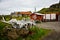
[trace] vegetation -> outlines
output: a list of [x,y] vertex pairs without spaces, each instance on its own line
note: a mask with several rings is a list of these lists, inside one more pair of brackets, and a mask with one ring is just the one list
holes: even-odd
[[37,12],[39,13],[43,13],[41,14],[48,13],[49,12],[49,8],[44,8],[39,11]]
[[2,20],[2,16],[0,14],[0,20]]
[[39,40],[44,36],[48,34],[51,30],[50,30],[39,28],[35,26],[29,29],[29,34],[23,38],[21,36],[17,39],[20,40],[24,40],[22,39],[29,40]]
[[13,25],[6,23],[0,21],[0,31],[7,26],[10,27]]
[[7,22],[8,21],[12,18],[10,15],[4,15],[6,16],[3,16]]
[[23,16],[25,17],[21,16],[15,17],[15,16],[11,18],[19,20],[25,19],[23,18],[29,19],[29,16]]
[[6,36],[4,35],[5,36],[1,36],[3,35],[3,31],[5,30],[2,30],[6,27],[10,27],[9,28],[13,26],[11,25],[0,21],[0,40],[8,40]]
[[44,8],[38,11],[38,13],[44,13],[42,14],[49,13],[55,13],[60,12],[60,3],[55,3],[57,4],[53,4],[48,8]]
[[14,16],[13,17],[9,15],[0,15],[0,21],[3,20],[3,16],[5,20],[8,21],[12,19],[15,19],[20,20],[25,19],[23,18],[29,19],[29,16],[23,16],[25,17],[21,16],[16,16],[18,17]]
[[15,16],[11,18],[19,20],[23,19],[23,17],[18,17],[20,16],[16,17]]
[[[35,26],[31,27],[28,31],[24,29],[14,29],[15,28],[9,29],[10,30],[6,29],[6,26],[8,26],[9,28],[13,27],[11,25],[3,22],[0,22],[0,40],[8,40],[8,39],[10,40],[12,38],[12,40],[13,40],[13,38],[17,40],[23,40],[24,38],[25,40],[40,40],[42,36],[42,37],[46,35],[52,30],[48,30],[48,29],[42,29],[42,28],[39,28]],[[9,39],[9,35],[11,38]],[[18,30],[20,30],[18,31]],[[4,29],[5,28],[5,29]],[[13,35],[14,34],[14,35]],[[13,35],[13,36],[12,35]],[[17,38],[17,39],[16,39]]]

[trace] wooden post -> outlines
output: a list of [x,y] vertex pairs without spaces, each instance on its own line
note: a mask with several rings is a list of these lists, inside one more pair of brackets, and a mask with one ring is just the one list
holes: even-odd
[[51,12],[50,14],[50,22],[51,20]]

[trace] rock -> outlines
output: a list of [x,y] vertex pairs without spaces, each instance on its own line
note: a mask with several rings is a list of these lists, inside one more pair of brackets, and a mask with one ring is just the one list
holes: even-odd
[[3,37],[5,34],[6,38],[7,36],[9,40],[15,40],[20,37],[24,37],[23,38],[27,37],[28,33],[29,35],[29,30],[27,30],[24,28],[19,29],[15,28],[4,28],[2,32],[3,32]]

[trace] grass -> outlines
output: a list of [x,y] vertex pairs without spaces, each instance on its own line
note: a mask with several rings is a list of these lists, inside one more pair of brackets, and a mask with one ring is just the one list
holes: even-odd
[[6,36],[1,36],[1,35],[3,32],[3,30],[6,26],[11,27],[12,25],[5,23],[0,21],[0,40],[8,40]]
[[11,17],[14,19],[21,20],[25,18],[28,19],[31,17],[27,16],[23,17],[24,16],[19,16],[17,17]]
[[22,17],[12,17],[13,19],[22,20],[24,18]]
[[7,23],[1,22],[0,20],[0,30],[1,30],[5,27],[7,26],[9,27],[13,26]]
[[[31,33],[29,33],[29,35],[25,37],[25,40],[39,40],[44,36],[50,32],[51,30],[44,29],[40,28],[34,26],[34,27],[29,29]],[[18,40],[22,40],[24,39],[20,37]]]
[[[21,36],[16,40],[24,40],[22,39],[29,40],[39,40],[46,35],[52,31],[48,29],[39,28],[35,26],[31,27],[29,30],[29,35],[28,33],[25,37],[21,37]],[[0,31],[2,31],[2,29],[6,26],[10,26],[12,25],[2,22],[0,22]],[[0,36],[0,40],[5,40],[5,39],[8,40],[6,36],[4,37]],[[3,38],[4,39],[2,39],[2,38]]]

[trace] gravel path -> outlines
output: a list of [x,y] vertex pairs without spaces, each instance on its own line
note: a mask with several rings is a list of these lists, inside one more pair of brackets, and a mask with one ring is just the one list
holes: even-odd
[[51,33],[51,34],[47,36],[40,40],[60,40],[60,32],[55,32]]
[[49,29],[54,30],[50,35],[48,35],[41,40],[60,40],[60,22],[41,22],[43,23],[38,23],[37,26],[41,28]]
[[52,30],[59,31],[60,33],[60,22],[41,22],[43,23],[38,23],[37,26],[41,28],[50,29],[54,29]]

